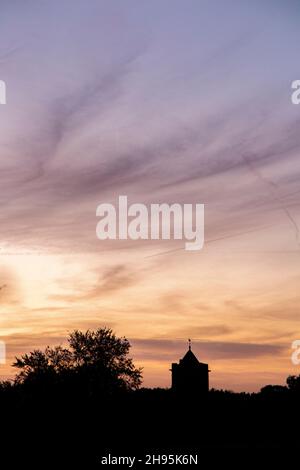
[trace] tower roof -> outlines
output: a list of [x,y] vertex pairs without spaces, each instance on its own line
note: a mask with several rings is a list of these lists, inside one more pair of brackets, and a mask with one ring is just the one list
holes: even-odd
[[198,360],[194,354],[191,350],[190,347],[189,349],[181,360],[181,363],[186,364],[199,364],[199,362]]

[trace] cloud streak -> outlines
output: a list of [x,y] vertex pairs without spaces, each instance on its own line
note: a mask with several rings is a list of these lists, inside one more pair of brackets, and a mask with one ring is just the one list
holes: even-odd
[[[294,5],[228,2],[227,6],[208,1],[191,1],[188,9],[178,0],[172,1],[172,18],[169,5],[156,0],[151,2],[131,0],[116,2],[67,0],[62,4],[4,2],[1,13],[0,49],[1,77],[7,84],[8,104],[0,109],[0,192],[1,260],[0,281],[1,327],[16,353],[33,345],[32,337],[41,345],[64,337],[68,328],[113,325],[119,333],[134,339],[134,351],[150,368],[145,374],[153,378],[156,369],[181,356],[185,346],[170,339],[191,336],[196,338],[194,347],[200,358],[231,364],[266,358],[271,375],[287,367],[284,357],[285,349],[293,331],[298,331],[299,279],[299,221],[300,213],[299,112],[291,105],[289,84],[298,72],[291,46],[300,38]],[[116,202],[119,194],[127,194],[130,203],[205,203],[205,248],[199,253],[186,253],[176,241],[111,241],[103,243],[96,239],[96,208],[100,202]]]

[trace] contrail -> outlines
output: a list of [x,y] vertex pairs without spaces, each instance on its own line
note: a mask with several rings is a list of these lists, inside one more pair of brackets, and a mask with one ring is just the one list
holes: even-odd
[[2,54],[0,54],[0,63],[4,63],[6,61],[18,51],[23,47],[21,46],[14,46],[16,47],[12,48],[4,53]]
[[[205,240],[205,245],[216,242],[231,238],[240,236],[259,231],[264,230],[268,228],[273,226],[273,224],[269,224],[269,225],[259,227],[259,228],[252,229],[234,234],[224,235],[224,236],[212,239]],[[184,250],[183,246],[180,248],[174,249],[166,251],[164,251],[151,255],[145,256],[145,258],[150,258],[158,256],[176,252]]]
[[244,155],[242,158],[249,169],[253,174],[267,186],[269,187],[273,197],[279,204],[281,209],[285,214],[289,220],[294,229],[295,233],[296,243],[300,249],[300,235],[299,228],[288,207],[284,203],[282,199],[278,194],[279,186],[274,182],[263,176],[257,168],[253,164],[253,162],[249,161]]

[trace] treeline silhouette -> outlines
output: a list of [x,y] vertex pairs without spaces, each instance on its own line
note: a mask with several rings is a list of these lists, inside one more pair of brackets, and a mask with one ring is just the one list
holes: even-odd
[[0,408],[2,439],[2,447],[9,457],[28,463],[54,462],[81,462],[89,468],[98,467],[101,456],[109,454],[142,456],[146,453],[174,454],[199,452],[203,458],[209,455],[211,459],[218,454],[213,451],[218,450],[224,455],[229,452],[241,450],[250,458],[254,450],[262,449],[271,453],[281,450],[292,451],[299,447],[298,426],[300,422],[300,376],[288,376],[286,386],[267,385],[258,393],[236,393],[224,390],[212,390],[204,397],[196,397],[189,393],[177,395],[170,389],[142,389],[142,370],[136,367],[129,356],[130,344],[126,338],[118,338],[110,328],[101,328],[95,331],[75,331],[68,337],[68,347],[48,347],[43,351],[37,350],[16,359],[13,365],[18,370],[14,381],[0,382]]

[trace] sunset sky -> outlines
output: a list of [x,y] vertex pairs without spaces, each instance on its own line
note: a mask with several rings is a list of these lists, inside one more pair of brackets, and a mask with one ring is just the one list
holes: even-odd
[[[201,361],[210,363],[210,386],[235,390],[254,391],[269,383],[283,383],[288,374],[300,374],[300,367],[291,363],[291,342],[300,338],[300,131],[300,106],[291,104],[291,82],[300,78],[300,3],[295,0],[277,1],[213,0],[118,0],[2,1],[0,21],[0,79],[7,83],[7,105],[0,105],[0,228],[0,339],[7,344],[7,365],[0,365],[1,378],[13,377],[11,365],[16,355],[49,345],[62,344],[71,330],[110,326],[119,335],[130,339],[134,361],[144,368],[144,386],[170,386],[170,362],[176,362],[187,351],[187,339],[192,338],[192,348]],[[130,203],[205,203],[205,245],[202,251],[185,251],[183,241],[101,241],[96,238],[96,207],[103,202],[116,203],[119,195],[127,195]]]

